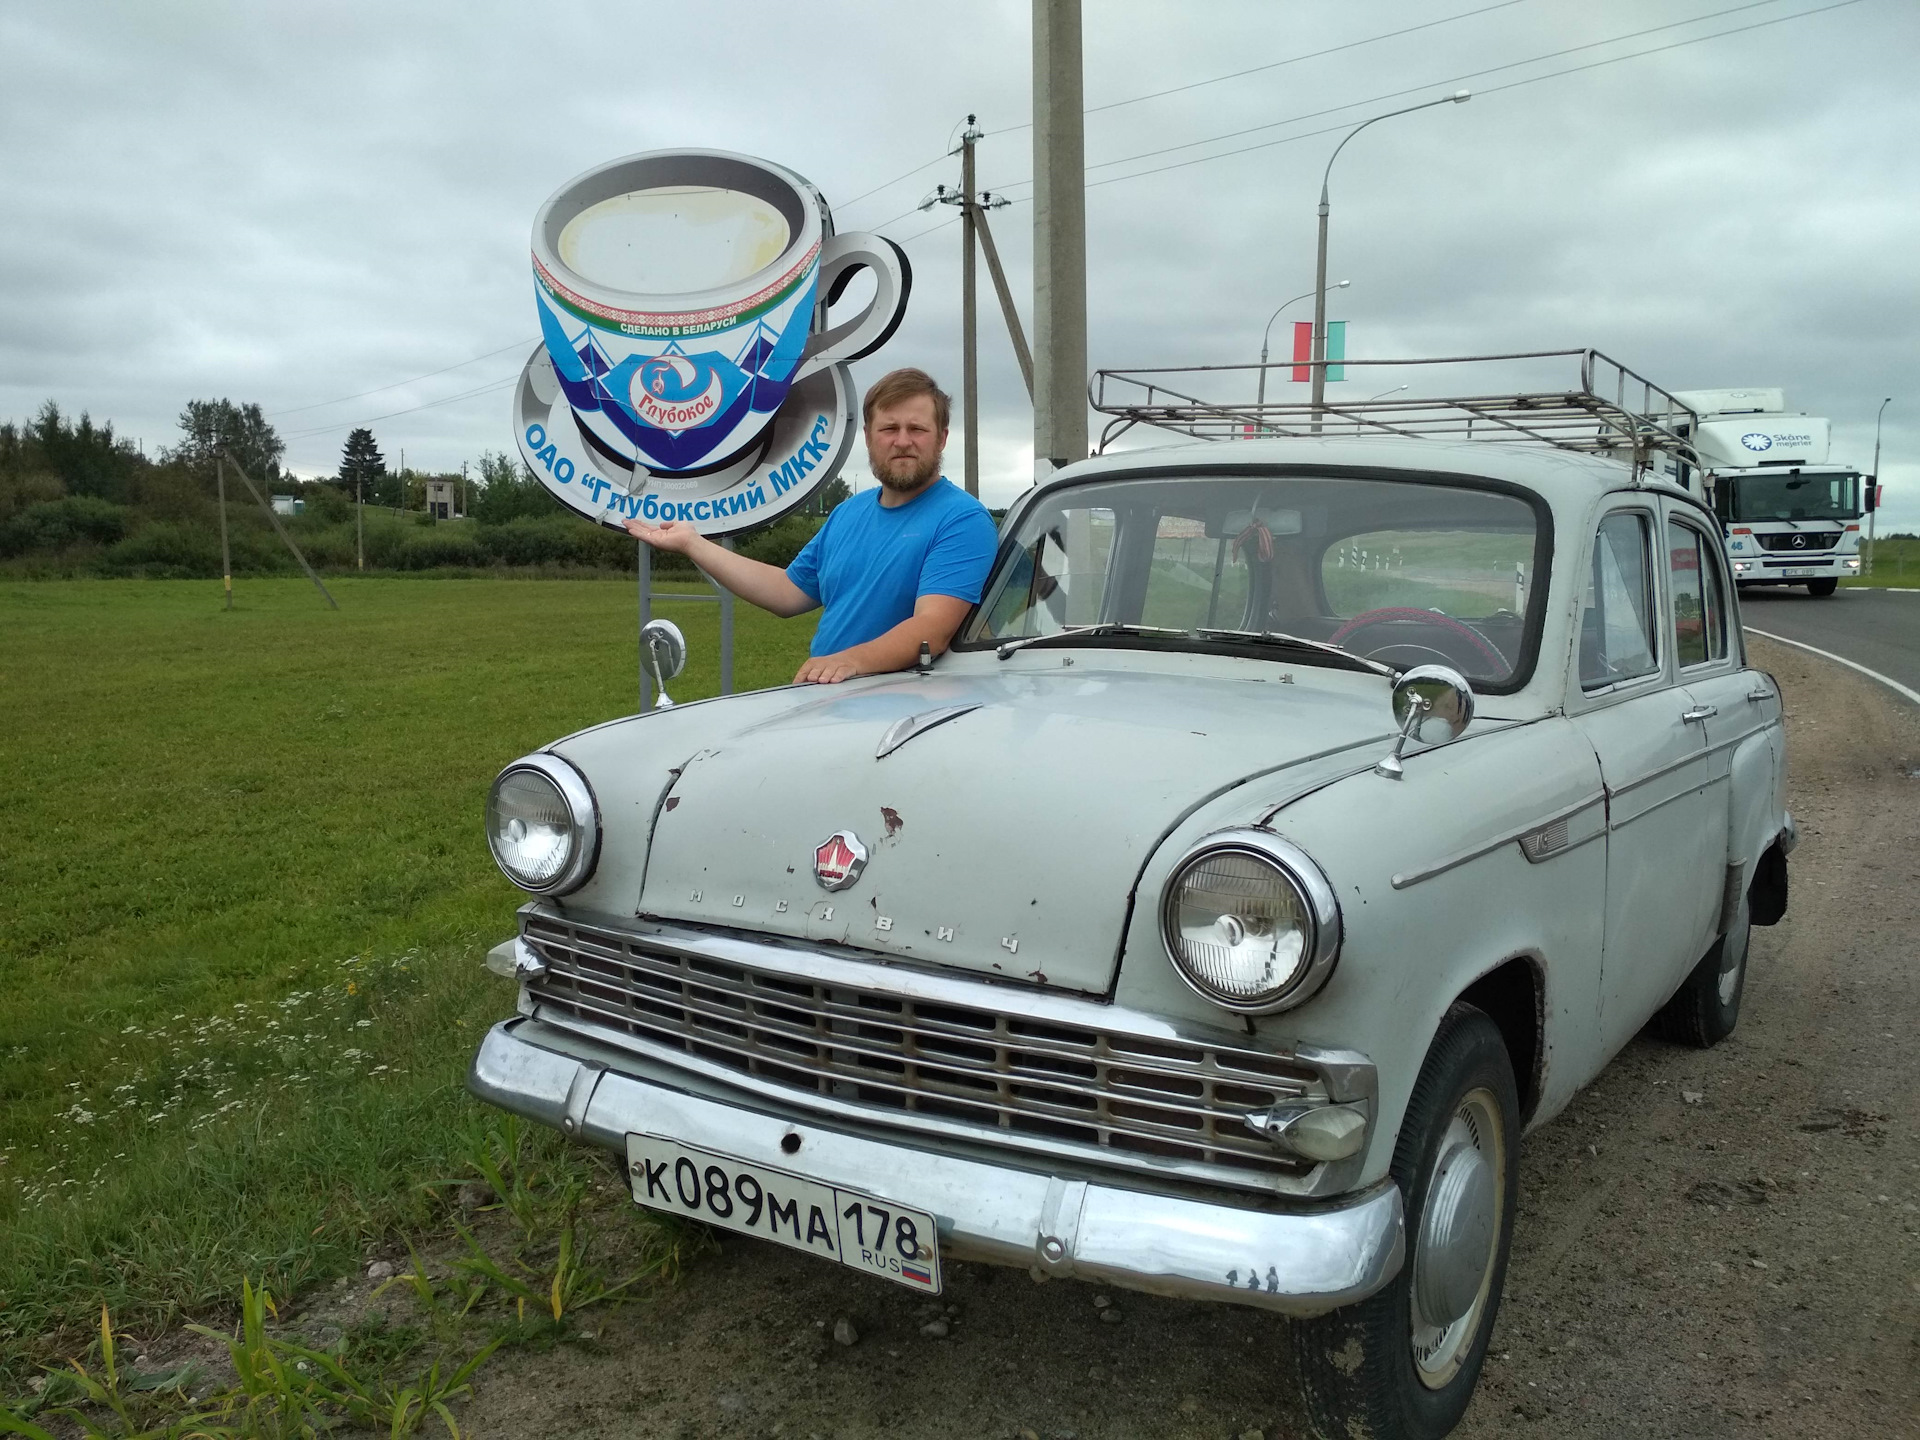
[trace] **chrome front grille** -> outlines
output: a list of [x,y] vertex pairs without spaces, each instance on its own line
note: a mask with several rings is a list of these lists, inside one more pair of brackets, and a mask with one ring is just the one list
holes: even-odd
[[637,936],[528,915],[523,937],[549,967],[528,989],[547,1019],[570,1017],[631,1036],[655,1055],[676,1052],[741,1075],[804,1106],[812,1096],[831,1097],[911,1128],[914,1117],[960,1124],[980,1140],[1079,1151],[1095,1162],[1164,1171],[1170,1161],[1201,1178],[1305,1177],[1313,1164],[1281,1154],[1243,1124],[1246,1113],[1324,1091],[1313,1068],[1283,1057],[1158,1036],[1148,1037],[1012,1014],[990,1007],[927,1002],[874,989],[822,983],[761,967],[679,951]]

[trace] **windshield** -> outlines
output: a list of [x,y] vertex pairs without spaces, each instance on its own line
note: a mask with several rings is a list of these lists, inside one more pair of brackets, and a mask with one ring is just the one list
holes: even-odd
[[1816,474],[1786,473],[1721,476],[1718,483],[1723,519],[1746,521],[1850,520],[1859,518],[1859,476],[1853,472]]
[[1104,627],[1079,643],[1258,654],[1293,664],[1348,664],[1324,645],[1400,669],[1431,662],[1452,666],[1485,691],[1515,688],[1530,672],[1540,597],[1533,583],[1549,553],[1543,508],[1491,488],[1305,473],[1249,477],[1199,474],[1082,483],[1048,494],[1026,513],[1002,553],[959,648],[982,648],[1093,625]]

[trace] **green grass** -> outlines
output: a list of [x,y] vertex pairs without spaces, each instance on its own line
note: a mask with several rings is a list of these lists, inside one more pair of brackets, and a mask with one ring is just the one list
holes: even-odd
[[[1872,549],[1872,570],[1857,580],[1842,580],[1842,586],[1920,588],[1920,537],[1904,535],[1878,537]],[[1862,548],[1863,559],[1870,551],[1863,541]]]
[[[246,1275],[283,1295],[358,1264],[372,1238],[434,1218],[420,1181],[457,1172],[492,1117],[460,1089],[465,1066],[485,1027],[511,1010],[510,990],[483,970],[484,950],[510,932],[519,895],[492,867],[479,826],[485,790],[501,764],[566,732],[634,709],[634,590],[611,581],[333,579],[335,613],[302,578],[243,580],[234,612],[223,612],[218,581],[0,583],[0,691],[10,698],[0,769],[7,835],[0,847],[0,946],[9,997],[0,1018],[0,1383],[58,1338],[92,1329],[104,1301],[125,1328],[229,1310]],[[786,681],[803,658],[813,621],[780,621],[740,606],[736,650],[739,688]],[[675,694],[690,699],[718,690],[717,605],[662,605],[688,634],[691,660]]]

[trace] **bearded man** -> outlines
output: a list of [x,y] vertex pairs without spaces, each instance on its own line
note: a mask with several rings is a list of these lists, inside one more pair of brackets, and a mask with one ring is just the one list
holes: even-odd
[[880,487],[842,501],[786,570],[738,554],[703,536],[691,522],[673,521],[656,527],[628,519],[625,529],[655,549],[680,553],[733,594],[784,618],[824,607],[808,659],[795,676],[795,683],[837,683],[861,675],[898,671],[916,663],[923,643],[934,656],[943,653],[968,610],[978,601],[997,546],[997,528],[983,505],[939,474],[950,421],[950,399],[924,371],[900,368],[879,379],[864,396],[863,417],[870,464]]

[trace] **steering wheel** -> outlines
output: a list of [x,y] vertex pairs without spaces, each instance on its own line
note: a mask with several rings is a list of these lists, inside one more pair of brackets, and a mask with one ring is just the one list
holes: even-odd
[[1492,668],[1493,674],[1505,675],[1510,668],[1509,661],[1477,631],[1465,623],[1438,611],[1406,607],[1383,607],[1362,612],[1342,624],[1329,638],[1328,643],[1339,644],[1362,629],[1393,621],[1409,621],[1434,625],[1457,635],[1469,643]]

